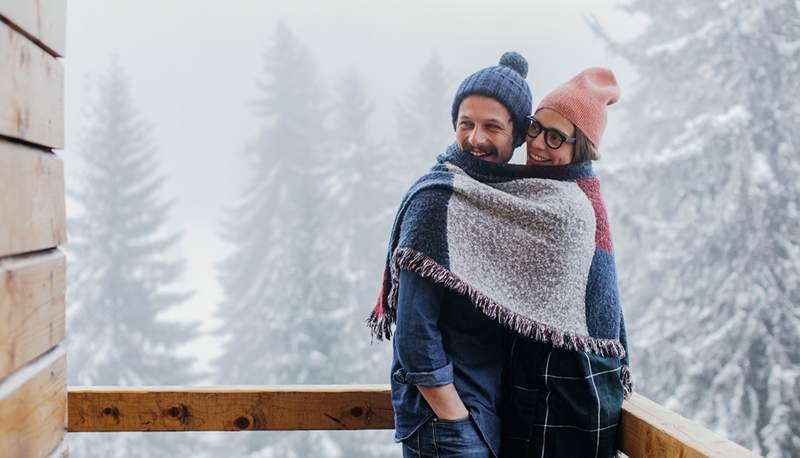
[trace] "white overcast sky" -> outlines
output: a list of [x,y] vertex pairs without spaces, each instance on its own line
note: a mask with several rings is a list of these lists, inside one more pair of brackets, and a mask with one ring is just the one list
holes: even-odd
[[[256,126],[247,103],[256,95],[256,82],[263,65],[263,52],[278,20],[283,20],[307,46],[316,61],[327,90],[349,67],[355,67],[368,87],[376,111],[372,123],[377,137],[389,136],[398,102],[411,91],[421,66],[434,51],[439,54],[455,88],[462,78],[483,66],[494,65],[505,50],[517,50],[530,61],[528,79],[534,93],[534,105],[546,93],[588,66],[612,67],[622,88],[621,105],[635,82],[635,74],[618,59],[612,57],[584,23],[587,16],[594,15],[617,37],[627,38],[640,31],[645,19],[624,14],[614,2],[582,0],[543,1],[525,0],[484,1],[358,0],[316,1],[195,0],[78,0],[68,2],[66,73],[66,149],[63,154],[69,181],[71,151],[79,151],[84,110],[96,78],[105,72],[113,55],[125,69],[131,82],[135,108],[153,127],[152,135],[167,184],[163,198],[175,200],[169,228],[186,234],[181,252],[190,261],[184,284],[199,293],[178,313],[207,318],[220,297],[212,265],[225,254],[225,247],[216,237],[221,208],[237,196],[246,173],[237,154],[255,137]],[[622,131],[612,109],[609,128],[610,138]],[[206,339],[201,345],[213,352],[214,342]],[[613,152],[605,152],[604,159],[615,160]],[[448,106],[442,108],[443,117],[450,116]]]

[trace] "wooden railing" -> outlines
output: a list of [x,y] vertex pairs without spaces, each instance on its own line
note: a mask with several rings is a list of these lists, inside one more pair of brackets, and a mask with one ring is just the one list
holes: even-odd
[[[71,387],[68,391],[68,432],[192,431],[299,430],[343,430],[390,429],[394,427],[389,387],[384,385],[373,386],[330,385],[319,386],[304,385],[300,386],[153,387],[137,388],[103,387]],[[638,394],[623,404],[620,450],[631,458],[648,457],[756,457],[754,453],[663,407]]]

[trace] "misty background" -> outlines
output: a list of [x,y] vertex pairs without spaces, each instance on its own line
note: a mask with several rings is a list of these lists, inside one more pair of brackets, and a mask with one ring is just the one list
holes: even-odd
[[[632,369],[638,391],[768,457],[794,456],[800,448],[800,251],[798,155],[800,24],[797,1],[631,2],[626,5],[585,1],[543,2],[255,2],[88,2],[69,3],[66,69],[66,150],[69,227],[69,385],[206,385],[210,384],[387,383],[391,344],[371,344],[364,320],[378,292],[390,224],[402,194],[454,137],[449,112],[455,88],[465,76],[498,60],[503,51],[516,50],[528,59],[534,102],[588,66],[613,68],[623,94],[612,108],[598,166],[611,219],[623,301],[630,329]],[[73,456],[191,456],[304,457],[399,456],[390,432],[233,433],[69,434]]]

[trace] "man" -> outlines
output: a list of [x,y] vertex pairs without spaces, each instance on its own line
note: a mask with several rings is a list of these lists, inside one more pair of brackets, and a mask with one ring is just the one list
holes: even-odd
[[[404,457],[483,457],[498,456],[501,436],[501,376],[507,352],[508,331],[475,307],[467,295],[454,292],[459,288],[449,288],[425,275],[425,260],[419,260],[417,269],[400,268],[396,274],[385,271],[383,290],[370,320],[374,333],[381,337],[391,337],[391,324],[396,324],[395,333],[391,385],[396,428],[395,440],[403,443]],[[487,162],[508,163],[515,148],[524,142],[532,106],[532,95],[525,78],[527,74],[527,61],[517,53],[509,52],[501,57],[499,65],[484,68],[467,77],[458,88],[453,102],[451,115],[455,133],[455,143],[461,151]],[[436,222],[442,212],[421,203],[421,199],[406,198],[398,213],[398,221],[427,221],[405,232],[429,232],[422,240],[446,237],[446,229]],[[401,266],[396,255],[390,247],[389,262]],[[447,192],[434,186],[426,186],[426,193]],[[436,179],[434,170],[426,176],[427,183]],[[401,228],[396,228],[393,239],[403,236]],[[416,192],[413,186],[409,196]]]

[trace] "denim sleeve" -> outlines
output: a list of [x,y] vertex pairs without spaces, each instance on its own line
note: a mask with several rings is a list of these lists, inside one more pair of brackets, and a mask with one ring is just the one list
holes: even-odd
[[431,387],[447,385],[453,382],[453,368],[445,353],[438,324],[444,291],[430,280],[404,269],[400,271],[397,304],[397,316],[395,334],[395,344],[398,357],[402,369],[400,374],[394,374],[395,381],[412,385]]

